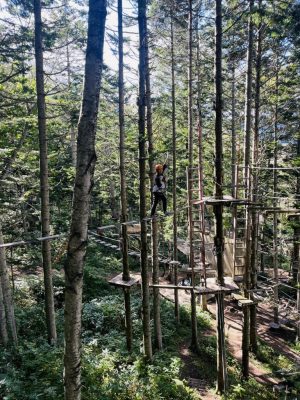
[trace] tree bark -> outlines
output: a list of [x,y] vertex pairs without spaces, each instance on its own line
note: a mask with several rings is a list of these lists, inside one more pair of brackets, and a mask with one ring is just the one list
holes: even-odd
[[[0,272],[1,294],[3,297],[3,301],[4,309],[2,313],[1,320],[2,322],[2,318],[5,317],[6,325],[4,324],[2,331],[3,335],[2,335],[4,343],[7,336],[7,332],[4,332],[8,330],[9,334],[12,339],[12,341],[16,346],[18,341],[17,336],[15,317],[14,311],[13,298],[10,286],[8,269],[7,268],[6,259],[5,248],[0,248]],[[4,244],[3,238],[2,227],[0,222],[0,244]],[[3,306],[0,307],[3,308]]]
[[[261,75],[262,40],[262,18],[260,15],[260,21],[257,30],[257,42],[256,61],[255,100],[254,129],[253,143],[252,162],[252,166],[257,166],[258,156],[260,116],[260,97]],[[252,222],[251,233],[251,258],[250,262],[251,284],[251,288],[254,289],[257,284],[258,244],[259,217],[258,212],[254,210],[251,218]],[[250,347],[253,353],[257,353],[257,336],[256,305],[250,306]],[[258,169],[253,169],[252,200],[255,203],[258,199],[257,195],[258,185]],[[259,12],[261,14],[262,0],[259,0]],[[253,295],[251,295],[251,299],[253,300]]]
[[95,147],[95,141],[103,61],[103,49],[106,14],[106,0],[89,0],[88,32],[83,97],[78,128],[77,159],[76,174],[74,188],[72,214],[67,256],[65,264],[65,321],[64,325],[65,337],[64,372],[65,400],[79,400],[81,396],[81,324],[82,302],[83,269],[86,252],[90,197],[93,184],[94,169],[96,160]]
[[[173,172],[172,170],[173,187],[172,191],[173,197],[173,260],[177,261],[178,257],[177,246],[177,194],[176,181],[177,177],[176,168],[176,161],[177,157],[176,144],[177,135],[176,130],[176,98],[175,75],[175,70],[174,47],[174,24],[173,19],[174,17],[173,12],[174,4],[172,0],[170,17],[171,19],[171,39],[171,80],[172,112],[172,144],[173,166],[172,164]],[[175,318],[177,323],[181,322],[180,321],[180,317],[179,300],[178,291],[177,289],[174,290]],[[178,283],[178,277],[177,264],[174,267],[174,284],[177,285]]]
[[[149,157],[149,177],[150,187],[152,188],[154,177],[154,161],[155,157],[153,141],[152,116],[151,91],[150,78],[150,61],[147,26],[146,27],[145,45],[146,61],[145,81],[146,85],[146,97],[147,117],[146,115],[147,123],[148,153]],[[155,346],[158,350],[162,349],[161,314],[160,309],[160,293],[159,288],[153,288],[153,310],[154,326]],[[152,264],[152,271],[153,283],[159,284],[159,270],[158,247],[158,223],[154,216],[151,224]],[[153,194],[151,189],[151,204],[153,200]]]
[[[223,165],[222,161],[223,155],[222,126],[222,37],[222,0],[216,0],[215,3],[216,14],[215,19],[215,195],[216,199],[223,199]],[[224,295],[220,293],[216,295],[217,309],[217,388],[220,393],[225,393],[227,386],[227,375],[226,354],[224,330]],[[223,218],[223,208],[221,204],[216,204],[214,208],[216,227],[216,232],[214,240],[217,265],[217,281],[219,285],[224,285],[224,268],[223,251],[224,247]]]
[[[71,153],[72,167],[76,167],[77,148],[76,147],[76,135],[75,130],[72,119],[70,114],[70,145]],[[71,68],[70,57],[69,44],[67,44],[66,48],[67,64],[67,69],[68,87],[69,93],[71,90]],[[69,35],[67,32],[67,37],[66,39],[68,43],[69,41]],[[68,6],[68,2],[66,2],[66,6]]]
[[139,92],[138,107],[139,119],[138,123],[139,129],[139,162],[140,184],[139,188],[140,192],[140,212],[141,234],[141,266],[142,288],[142,304],[143,326],[144,353],[146,358],[150,361],[152,358],[152,347],[151,338],[150,315],[149,286],[147,251],[147,233],[146,208],[146,153],[145,144],[146,140],[145,123],[146,93],[146,80],[147,58],[146,45],[147,47],[147,33],[146,10],[146,0],[138,0],[138,14],[139,36]]
[[[3,345],[3,346],[7,346],[8,342],[7,324],[6,319],[6,315],[4,301],[2,289],[2,281],[0,277],[0,340]],[[1,259],[0,261],[1,263]]]
[[[275,101],[274,124],[274,146],[273,179],[273,205],[274,209],[277,205],[278,187],[278,175],[277,171],[278,163],[278,83],[278,50],[276,45],[276,58],[275,91]],[[273,274],[275,286],[274,287],[274,305],[273,309],[274,313],[274,322],[277,323],[279,322],[279,310],[278,275],[278,215],[275,211],[273,214]]]
[[[253,44],[253,25],[252,16],[254,0],[249,0],[248,35],[247,64],[245,99],[245,111],[244,134],[244,181],[245,189],[244,193],[245,199],[249,199],[251,195],[250,169],[251,139],[251,124],[252,120],[251,116],[252,98],[252,80]],[[245,244],[246,244],[245,255],[244,292],[246,297],[249,297],[249,290],[251,286],[251,220],[252,215],[249,208],[246,205],[246,225]],[[248,379],[249,369],[249,353],[250,331],[249,310],[246,306],[243,311],[244,315],[243,323],[242,370],[244,378]]]
[[[232,72],[231,93],[231,138],[232,142],[231,155],[231,170],[232,192],[232,197],[235,197],[236,193],[236,189],[235,185],[236,179],[235,173],[236,175],[237,153],[236,147],[237,145],[236,128],[235,123],[236,113],[235,109],[236,103],[235,93],[236,89],[235,74],[235,63],[233,59],[231,68]],[[233,47],[235,44],[233,39],[233,41]]]
[[[203,141],[202,122],[201,99],[201,89],[200,50],[200,44],[199,31],[198,26],[199,16],[197,16],[197,30],[198,34],[197,41],[197,102],[198,124],[198,170],[199,192],[199,199],[202,200],[204,196],[204,187],[203,164],[204,166],[203,157]],[[201,202],[199,209],[199,219],[201,227],[198,229],[201,229],[201,237],[200,252],[201,262],[203,266],[204,273],[202,276],[206,285],[206,262],[205,239],[205,204]],[[206,295],[201,295],[201,305],[203,311],[208,311],[207,306],[207,300]],[[201,11],[201,7],[199,6],[198,14]]]
[[[34,0],[35,37],[35,50],[36,72],[37,105],[38,113],[39,146],[40,156],[40,183],[42,236],[50,236],[50,217],[49,194],[48,171],[48,155],[47,144],[46,121],[46,110],[44,85],[43,54],[42,31],[41,4],[41,0]],[[44,278],[45,294],[45,309],[48,338],[49,344],[55,344],[57,339],[56,328],[52,277],[51,254],[51,246],[50,241],[42,241],[42,251]]]
[[[125,161],[125,127],[124,96],[124,78],[123,73],[124,69],[123,56],[123,7],[122,0],[118,0],[118,29],[119,45],[118,49],[119,57],[119,126],[120,156],[120,171],[121,193],[121,217],[122,249],[123,273],[123,280],[129,280],[130,278],[129,262],[128,257],[128,242],[127,225],[125,224],[128,220],[127,209],[127,189],[126,184]],[[124,288],[125,318],[127,348],[129,352],[132,350],[132,331],[131,308],[131,301],[130,290]]]
[[[188,158],[189,162],[188,175],[188,182],[192,182],[193,154],[193,15],[192,0],[189,0],[188,22],[189,38],[188,49],[189,47],[188,60]],[[192,201],[192,191],[190,186],[188,183],[188,192],[189,206],[188,210],[189,226],[190,259],[190,267],[192,272],[191,275],[192,281],[191,283],[193,287],[195,286],[194,259],[193,236],[193,224]],[[192,331],[191,340],[191,346],[194,351],[199,352],[196,304],[196,295],[193,289],[191,291],[191,327]]]
[[[161,318],[160,313],[160,295],[159,288],[153,288],[153,311],[154,327],[155,347],[159,350],[161,350],[163,346],[162,343]],[[158,247],[158,224],[157,219],[153,216],[152,223],[152,265],[153,271],[152,276],[153,284],[159,284],[159,270]]]

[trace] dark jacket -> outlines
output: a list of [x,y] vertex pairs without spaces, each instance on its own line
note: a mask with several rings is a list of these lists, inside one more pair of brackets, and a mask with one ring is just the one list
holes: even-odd
[[166,188],[166,178],[164,175],[165,170],[166,172],[167,166],[165,163],[163,166],[163,172],[161,173],[156,173],[154,179],[153,193],[161,193],[165,192]]

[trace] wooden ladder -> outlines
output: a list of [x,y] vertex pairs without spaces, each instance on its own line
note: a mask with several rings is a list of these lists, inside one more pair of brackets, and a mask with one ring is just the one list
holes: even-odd
[[189,272],[200,277],[200,283],[202,286],[206,286],[206,280],[213,272],[213,276],[215,276],[215,271],[211,268],[211,264],[206,261],[208,251],[212,252],[213,246],[213,242],[209,243],[206,236],[209,232],[209,228],[205,216],[205,204],[203,200],[203,180],[201,172],[198,167],[187,167],[187,183],[188,197],[189,217],[190,243],[193,249],[192,255],[194,260],[190,260],[190,265]]
[[[245,272],[246,238],[247,222],[247,210],[246,206],[240,206],[234,207],[233,214],[233,260],[234,264],[233,273],[233,277],[235,281],[243,281]],[[236,166],[236,170],[235,177],[236,181],[234,185],[235,197],[236,199],[243,198],[245,193],[249,186],[250,175],[249,175],[246,183],[243,173],[243,167]]]

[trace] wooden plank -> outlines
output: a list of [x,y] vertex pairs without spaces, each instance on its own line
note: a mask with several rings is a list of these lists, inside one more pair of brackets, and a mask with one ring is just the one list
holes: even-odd
[[222,292],[225,293],[229,293],[227,294],[240,290],[238,286],[232,281],[232,279],[226,277],[225,280],[224,286],[219,285],[215,282],[215,278],[208,278],[206,287],[198,286],[195,287],[191,286],[180,286],[164,284],[160,284],[150,285],[150,287],[156,287],[164,289],[175,289],[190,290],[194,290],[196,294],[197,293],[202,294],[214,294]]
[[108,226],[103,226],[97,227],[97,232],[98,230],[101,231],[111,229],[117,228],[116,225],[106,225]]
[[139,283],[141,278],[139,274],[137,274],[131,275],[131,276],[130,280],[127,281],[123,280],[123,274],[121,273],[108,281],[108,283],[114,286],[125,287],[130,287],[135,285]]
[[238,301],[238,305],[242,307],[249,306],[254,304],[254,301],[253,301],[249,299],[242,299]]
[[240,301],[238,300],[242,300],[246,299],[244,296],[238,293],[234,293],[232,296],[234,299]]
[[41,237],[25,241],[20,241],[16,242],[6,243],[0,245],[0,248],[4,248],[17,247],[19,246],[39,244],[41,242],[49,240],[54,240],[68,236],[65,234],[58,234],[60,235],[55,235],[43,237]]

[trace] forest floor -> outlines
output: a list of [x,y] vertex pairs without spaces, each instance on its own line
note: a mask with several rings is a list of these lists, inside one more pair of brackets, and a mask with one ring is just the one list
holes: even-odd
[[[282,330],[276,333],[270,331],[269,325],[272,321],[273,312],[271,306],[267,304],[260,304],[257,309],[257,317],[258,335],[260,339],[278,353],[283,355],[289,360],[297,365],[300,365],[300,355],[291,349],[287,340],[291,339],[291,332]],[[241,364],[242,358],[242,320],[243,316],[242,311],[235,302],[229,299],[225,299],[224,310],[225,308],[225,332],[227,343],[227,347],[230,354]],[[190,386],[197,389],[203,400],[209,400],[221,398],[215,394],[211,388],[205,386],[205,380],[199,379],[199,373],[193,365],[193,358],[198,356],[192,354],[188,348],[188,344],[183,344],[180,352],[180,356],[185,365],[183,373]],[[264,365],[252,356],[250,357],[249,368],[250,376],[260,383],[271,387],[279,382],[279,378],[274,376],[271,371],[266,369]],[[208,311],[211,315],[213,323],[212,329],[204,333],[208,335],[215,335],[215,331],[213,330],[216,326],[216,305],[213,301],[208,303]],[[180,304],[190,305],[190,294],[183,290],[179,290],[179,297]],[[162,296],[173,301],[173,290],[163,289],[161,291]]]

